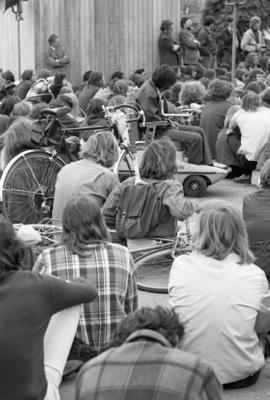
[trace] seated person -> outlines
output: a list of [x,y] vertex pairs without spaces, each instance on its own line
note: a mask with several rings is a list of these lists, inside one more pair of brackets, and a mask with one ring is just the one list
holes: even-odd
[[201,132],[197,132],[195,128],[177,124],[176,122],[169,121],[162,115],[161,100],[162,92],[168,90],[176,81],[176,75],[174,70],[167,65],[162,65],[153,72],[152,78],[145,81],[136,94],[136,100],[144,112],[145,116],[146,122],[156,122],[167,121],[167,126],[157,126],[155,138],[159,138],[165,135],[170,137],[176,144],[178,149],[187,148],[188,159],[190,163],[199,164],[209,164],[212,162],[207,141],[205,137]]
[[224,122],[224,127],[220,131],[217,137],[216,147],[217,161],[230,167],[231,171],[226,177],[226,179],[232,179],[241,175],[242,173],[241,167],[239,162],[239,158],[235,156],[230,147],[227,140],[227,130],[229,129],[229,125],[234,114],[241,108],[240,105],[232,105],[228,110]]
[[[243,174],[233,180],[239,183],[251,183],[251,173],[256,167],[257,162],[264,147],[268,140],[270,132],[270,109],[262,106],[260,96],[253,92],[249,92],[243,96],[242,101],[241,109],[234,114],[231,120],[228,132],[228,142],[232,152],[239,161]],[[233,133],[234,128],[239,128],[241,135]]]
[[12,224],[6,220],[0,214],[0,257],[1,261],[0,272],[0,317],[1,321],[0,338],[0,399],[44,399],[48,400],[59,399],[59,386],[64,368],[78,323],[80,307],[73,307],[85,303],[90,303],[98,294],[90,282],[82,279],[75,282],[70,282],[50,276],[27,271],[24,264],[25,246],[16,236]]
[[101,214],[100,205],[92,198],[85,196],[76,196],[66,203],[63,213],[62,220],[63,232],[62,239],[59,245],[45,250],[37,259],[34,270],[45,275],[50,274],[65,279],[72,279],[76,277],[84,277],[97,288],[98,296],[94,302],[85,304],[81,314],[75,340],[71,352],[71,357],[82,361],[86,361],[106,349],[110,343],[112,333],[123,318],[137,308],[137,291],[135,267],[131,255],[126,247],[110,242],[110,235]]
[[85,399],[90,400],[96,399],[102,392],[102,400],[108,400],[112,398],[126,400],[131,398],[135,400],[152,399],[167,399],[174,400],[193,399],[218,400],[222,398],[222,390],[213,370],[205,363],[197,359],[196,355],[192,355],[182,350],[181,345],[184,335],[184,328],[174,311],[157,306],[153,309],[146,307],[140,309],[128,315],[119,325],[113,337],[113,341],[110,349],[85,365],[80,372],[76,384],[76,399],[81,400]]
[[265,357],[270,356],[270,343],[268,333],[270,326],[270,295],[268,283],[264,272],[254,264],[254,257],[249,248],[247,232],[240,211],[229,202],[217,201],[208,202],[199,210],[192,239],[194,251],[190,254],[177,257],[174,261],[171,271],[169,282],[169,296],[170,304],[179,316],[185,327],[186,333],[182,345],[183,349],[205,360],[213,369],[225,389],[241,388],[249,386],[255,383],[265,363]]
[[269,212],[270,208],[270,159],[264,165],[260,173],[260,188],[255,192],[244,196],[243,201],[243,209],[242,211],[248,234],[251,249],[256,257],[256,264],[264,270],[264,271],[269,282],[270,280],[270,216]]
[[[142,160],[140,166],[140,177],[147,182],[154,182],[154,187],[158,195],[162,195],[162,207],[159,224],[149,233],[149,237],[173,237],[176,232],[176,228],[177,220],[184,220],[194,213],[195,208],[193,204],[190,200],[184,198],[183,188],[180,182],[174,179],[174,175],[176,171],[176,148],[169,138],[164,137],[149,144],[142,156]],[[106,201],[103,207],[103,213],[107,225],[114,228],[115,224],[118,202],[122,192],[126,186],[134,184],[135,178],[133,177],[127,179],[116,187],[112,192]]]
[[[84,128],[89,127],[97,126],[100,127],[105,127],[108,123],[105,117],[105,113],[103,107],[104,103],[99,99],[91,99],[88,104],[87,109],[87,117],[86,119],[80,126]],[[93,130],[82,130],[80,133],[80,138],[85,142],[87,141],[89,137],[95,133],[95,131]]]
[[108,131],[99,131],[90,137],[82,147],[80,155],[81,159],[78,161],[72,162],[64,166],[57,175],[53,207],[53,220],[57,221],[61,220],[63,210],[68,200],[79,195],[85,195],[95,199],[98,204],[101,207],[111,192],[119,182],[117,175],[113,172],[110,169],[118,159],[118,148],[117,143],[112,133]]

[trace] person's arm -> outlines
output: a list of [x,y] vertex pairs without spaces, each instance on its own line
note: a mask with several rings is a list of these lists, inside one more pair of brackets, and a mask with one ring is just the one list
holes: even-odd
[[63,64],[69,64],[70,63],[70,59],[69,58],[65,53],[64,56],[60,58],[59,59],[60,63]]
[[199,51],[202,56],[209,56],[211,54],[207,47],[206,48],[207,37],[206,32],[201,30],[198,35],[198,40],[200,43]]
[[79,304],[91,302],[93,300],[97,297],[97,290],[90,282],[83,278],[77,278],[71,282],[52,276],[42,275],[43,279],[47,281],[49,288],[49,292],[52,310],[54,314],[66,308],[69,308]]
[[55,58],[52,53],[48,52],[46,55],[46,62],[49,66],[53,68],[55,67],[59,67],[61,64],[60,60]]
[[116,211],[118,202],[120,197],[122,185],[120,184],[115,187],[115,188],[110,194],[106,201],[105,202],[102,208],[102,214],[108,227],[114,228],[115,227],[116,217]]
[[137,283],[137,275],[133,259],[130,253],[129,256],[129,263],[130,269],[129,267],[130,272],[129,277],[128,286],[126,295],[124,308],[126,313],[128,314],[134,311],[138,308],[138,304]]
[[270,294],[268,286],[268,284],[265,277],[266,284],[265,282],[265,288],[263,297],[261,302],[261,306],[256,319],[255,330],[258,334],[266,333],[270,331]]
[[185,198],[182,185],[178,182],[171,180],[170,184],[164,193],[163,198],[163,204],[169,208],[171,215],[177,218],[178,220],[183,221],[194,213],[196,208],[195,204],[190,200]]
[[184,31],[180,33],[180,42],[181,44],[193,49],[197,49],[199,47],[200,43],[194,38],[188,34],[189,33]]

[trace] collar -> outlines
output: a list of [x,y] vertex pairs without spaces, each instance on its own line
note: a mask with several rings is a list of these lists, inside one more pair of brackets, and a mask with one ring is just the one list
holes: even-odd
[[136,331],[129,336],[126,340],[125,343],[128,343],[142,339],[142,340],[146,340],[149,339],[153,341],[155,341],[166,347],[168,347],[172,348],[172,346],[168,340],[162,335],[159,333],[149,329],[141,329],[143,330]]

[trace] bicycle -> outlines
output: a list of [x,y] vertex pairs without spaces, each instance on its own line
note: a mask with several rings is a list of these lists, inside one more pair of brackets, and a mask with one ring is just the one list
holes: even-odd
[[140,290],[154,293],[167,294],[168,292],[169,275],[173,261],[177,256],[184,254],[189,254],[191,251],[190,241],[191,237],[188,222],[186,222],[186,232],[184,233],[178,230],[176,237],[171,239],[161,239],[155,238],[156,245],[146,248],[130,250],[135,262],[137,274],[137,286]]
[[[2,203],[2,211],[5,217],[13,223],[33,224],[37,224],[45,218],[51,218],[56,178],[58,173],[64,165],[77,159],[76,155],[72,154],[67,143],[67,137],[71,134],[75,134],[84,130],[110,130],[115,128],[109,121],[106,127],[95,126],[91,127],[67,128],[62,125],[59,118],[69,112],[69,108],[64,107],[56,109],[46,108],[41,111],[41,117],[39,121],[42,126],[37,139],[41,139],[43,146],[38,149],[27,150],[22,152],[12,159],[5,168],[1,177],[0,184],[0,199]],[[142,117],[138,115],[136,117],[127,120],[128,124]],[[134,106],[124,105],[126,106],[137,112],[137,110]],[[113,109],[122,108],[118,106]]]
[[[190,241],[191,236],[188,221],[186,221],[186,232],[183,233],[179,230],[175,238],[170,239],[158,238],[150,241],[155,243],[149,247],[149,239],[147,242],[147,246],[132,248],[129,249],[133,257],[137,273],[137,286],[139,290],[155,293],[159,293],[168,294],[168,283],[170,271],[174,258],[182,254],[187,254],[191,252]],[[16,232],[25,227],[30,227],[39,233],[39,240],[35,237],[31,245],[32,251],[31,263],[34,264],[36,258],[44,249],[58,244],[62,229],[61,225],[52,225],[46,220],[39,224],[13,224]],[[136,241],[140,244],[141,242]],[[24,238],[25,241],[25,233]]]

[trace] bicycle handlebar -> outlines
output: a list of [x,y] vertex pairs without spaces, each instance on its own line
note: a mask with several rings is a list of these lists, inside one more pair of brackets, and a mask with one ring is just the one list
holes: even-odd
[[129,119],[126,121],[127,123],[139,121],[142,118],[144,121],[144,112],[137,107],[129,104],[123,104],[121,105],[104,107],[105,111],[106,111],[109,113],[112,111],[117,111],[115,110],[126,108],[133,110],[137,115],[136,117]]

